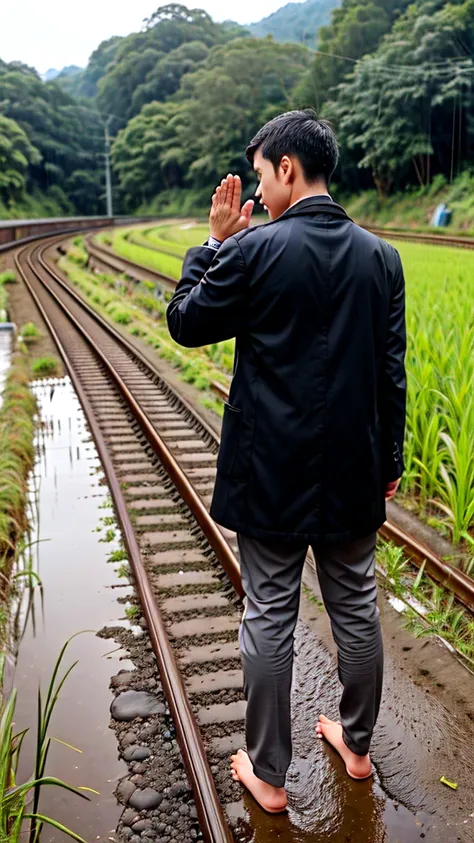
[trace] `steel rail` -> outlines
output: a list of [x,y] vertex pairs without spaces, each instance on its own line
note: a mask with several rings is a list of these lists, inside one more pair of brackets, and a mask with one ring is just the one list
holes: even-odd
[[[164,284],[174,290],[178,283],[176,280],[149,267],[141,263],[132,261],[118,254],[103,246],[99,246],[91,242],[91,236],[85,238],[88,252],[93,258],[114,270],[114,272],[132,271],[132,277],[137,278],[137,272],[148,275],[148,277],[160,284]],[[120,264],[125,267],[120,269]]]
[[44,256],[44,251],[62,240],[62,238],[52,238],[50,243],[42,250],[38,257],[44,271],[50,275],[58,285],[62,287],[90,317],[94,319],[101,328],[110,334],[113,338],[126,352],[139,361],[141,366],[146,369],[149,373],[162,387],[167,389],[189,414],[195,418],[206,432],[218,445],[219,441],[215,431],[199,413],[197,409],[192,406],[187,399],[175,390],[162,376],[147,357],[130,341],[119,332],[111,323],[106,320],[83,298],[51,268]]
[[375,235],[384,239],[389,240],[393,239],[439,246],[450,246],[456,248],[474,249],[474,238],[466,237],[430,234],[429,232],[425,233],[395,230],[374,228],[370,226],[362,226]]
[[[163,621],[145,570],[136,538],[127,510],[125,500],[103,436],[86,394],[53,324],[22,267],[17,254],[15,263],[53,336],[83,407],[101,459],[122,529],[136,583],[164,688],[176,726],[177,737],[183,757],[183,761],[192,786],[204,839],[210,843],[232,843],[234,839],[223,812],[201,738],[167,634]],[[148,439],[153,449],[193,513],[239,594],[242,592],[237,562],[226,542],[182,471],[117,372],[94,340],[56,294],[47,285],[41,276],[44,266],[39,262],[39,270],[35,267],[32,247],[26,247],[20,254],[26,253],[27,266],[61,308],[64,314],[101,361]]]

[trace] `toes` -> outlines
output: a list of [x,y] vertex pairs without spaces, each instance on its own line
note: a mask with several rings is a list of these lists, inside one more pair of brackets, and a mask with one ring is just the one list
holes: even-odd
[[329,724],[332,722],[323,714],[321,714],[319,718],[320,723],[325,724]]

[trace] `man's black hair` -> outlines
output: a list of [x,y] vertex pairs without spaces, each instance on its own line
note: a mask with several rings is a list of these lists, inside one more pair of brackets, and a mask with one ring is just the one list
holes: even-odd
[[312,108],[287,112],[278,116],[263,126],[251,141],[246,150],[246,155],[252,167],[256,151],[260,148],[263,158],[271,161],[276,171],[284,155],[295,155],[301,163],[306,181],[310,183],[323,178],[328,185],[338,162],[339,152],[337,141],[332,128],[328,122],[318,119],[316,112]]

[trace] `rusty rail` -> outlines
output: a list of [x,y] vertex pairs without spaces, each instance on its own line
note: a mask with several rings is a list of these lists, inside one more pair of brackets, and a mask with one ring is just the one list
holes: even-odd
[[[164,688],[176,726],[177,736],[186,770],[192,786],[202,832],[207,843],[233,843],[234,839],[224,816],[197,724],[188,700],[181,675],[169,642],[161,615],[148,580],[132,525],[127,511],[124,497],[105,442],[84,390],[50,319],[21,266],[20,257],[25,251],[28,268],[44,284],[41,274],[44,268],[39,260],[36,268],[30,246],[15,257],[16,265],[54,338],[82,405],[93,434],[115,504],[147,624],[152,645],[157,659]],[[162,440],[158,435],[122,380],[93,339],[68,310],[58,296],[48,288],[48,292],[60,306],[66,316],[103,363],[160,459],[194,514],[214,551],[226,570],[238,593],[242,593],[237,561],[189,482]],[[41,257],[46,247],[37,251]]]

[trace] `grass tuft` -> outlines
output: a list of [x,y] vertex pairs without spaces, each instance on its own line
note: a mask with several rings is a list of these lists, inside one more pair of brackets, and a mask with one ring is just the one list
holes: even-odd
[[34,322],[30,322],[23,325],[20,329],[20,334],[23,340],[27,342],[33,342],[41,337],[41,333],[39,329]]
[[33,361],[31,369],[34,376],[40,377],[45,376],[52,376],[58,373],[59,366],[59,362],[56,358],[49,356],[43,356]]

